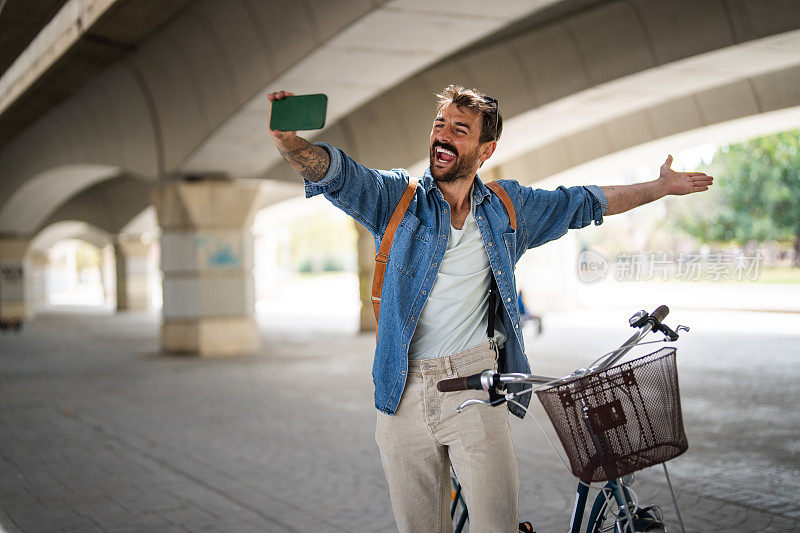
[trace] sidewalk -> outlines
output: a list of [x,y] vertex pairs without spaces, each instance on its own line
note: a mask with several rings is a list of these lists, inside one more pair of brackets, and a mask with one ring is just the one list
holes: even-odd
[[[214,360],[167,357],[158,354],[158,316],[137,314],[50,314],[32,321],[21,334],[0,337],[0,527],[6,531],[305,531],[395,531],[388,495],[375,443],[370,370],[374,336],[277,330],[268,319],[263,328],[264,348],[256,356]],[[707,313],[687,312],[684,316],[700,324],[681,344],[679,366],[690,451],[670,464],[688,531],[800,531],[798,428],[800,327],[768,335],[752,331],[731,331],[730,324]],[[512,421],[520,468],[522,517],[533,520],[540,533],[565,530],[575,487],[533,422]],[[605,309],[595,315],[605,318],[593,325],[584,313],[545,315],[545,335],[529,339],[528,351],[539,373],[563,374],[582,364],[599,349],[612,347],[629,334],[614,317],[628,318],[629,310]],[[644,471],[636,488],[641,500],[658,499],[668,517],[674,516],[658,470]],[[779,315],[788,324],[800,325],[798,315]],[[583,335],[575,335],[576,320]]]

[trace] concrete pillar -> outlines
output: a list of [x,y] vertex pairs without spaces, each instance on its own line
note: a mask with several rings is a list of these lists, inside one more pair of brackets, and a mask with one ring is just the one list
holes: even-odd
[[13,237],[0,238],[0,318],[7,321],[12,320],[27,320],[30,316],[30,309],[26,297],[26,287],[25,274],[27,267],[25,257],[30,240],[25,238]]
[[161,267],[163,274],[163,298],[162,349],[166,352],[210,356],[254,353],[259,347],[259,333],[254,318],[253,258],[251,225],[258,193],[257,185],[221,179],[168,182],[154,189],[152,196],[161,229]]
[[116,309],[117,302],[116,285],[116,273],[117,263],[114,244],[113,242],[105,246],[100,250],[101,254],[101,263],[100,267],[101,281],[103,288],[103,297],[104,305],[113,302]]
[[27,287],[26,298],[27,299],[29,312],[34,313],[49,306],[49,301],[47,287],[47,273],[50,262],[48,253],[41,250],[32,250],[29,255],[27,263],[29,266],[25,273]]
[[374,238],[371,233],[359,224],[354,222],[356,225],[358,238],[357,243],[359,287],[359,291],[361,303],[360,322],[360,332],[375,332],[377,327],[371,302],[371,297],[372,279],[374,270],[375,256],[375,247]]
[[150,309],[150,295],[149,290],[152,273],[149,267],[149,258],[152,251],[152,243],[146,241],[140,236],[119,235],[114,245],[114,254],[116,269],[116,291],[117,311],[129,310],[134,311],[145,311]]

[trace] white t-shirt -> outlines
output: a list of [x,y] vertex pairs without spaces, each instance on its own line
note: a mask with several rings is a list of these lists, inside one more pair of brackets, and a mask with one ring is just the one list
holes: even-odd
[[[470,193],[471,209],[461,230],[451,227],[446,251],[440,265],[438,274],[419,318],[409,349],[409,359],[424,359],[450,355],[487,342],[488,300],[491,277],[491,266],[474,215],[474,194]],[[495,321],[495,339],[500,346],[507,337],[498,316]]]

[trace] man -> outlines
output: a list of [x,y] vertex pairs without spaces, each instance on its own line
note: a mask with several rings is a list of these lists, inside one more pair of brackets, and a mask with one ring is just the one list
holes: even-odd
[[[714,179],[701,173],[679,173],[671,170],[671,155],[655,181],[627,186],[559,188],[555,191],[536,190],[509,179],[499,182],[515,206],[517,229],[513,230],[503,201],[480,181],[476,170],[494,154],[503,124],[497,101],[476,90],[450,84],[440,95],[430,138],[429,168],[424,174],[396,233],[388,260],[381,298],[373,373],[377,414],[376,436],[399,530],[426,533],[452,530],[448,510],[450,463],[463,486],[473,532],[515,532],[518,526],[517,470],[506,409],[472,408],[458,415],[454,408],[467,398],[486,396],[483,392],[438,393],[436,383],[441,379],[469,375],[494,366],[505,372],[530,372],[523,344],[513,268],[526,250],[562,236],[569,229],[602,223],[602,216],[620,213],[670,194],[685,194],[706,190]],[[323,143],[313,145],[293,132],[269,131],[286,162],[303,177],[307,196],[322,194],[373,233],[378,249],[391,216],[410,180],[406,170],[383,171],[365,168],[338,149]],[[489,289],[494,277],[502,305],[493,331],[489,331]],[[268,95],[271,102],[293,94],[282,91]],[[510,405],[511,412],[521,417],[525,412]]]

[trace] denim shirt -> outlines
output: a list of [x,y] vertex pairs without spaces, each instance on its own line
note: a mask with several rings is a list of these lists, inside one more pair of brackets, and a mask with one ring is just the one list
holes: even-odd
[[[375,407],[390,415],[396,411],[404,389],[408,370],[408,350],[418,318],[436,279],[439,266],[444,256],[450,231],[450,206],[427,169],[420,181],[410,205],[396,231],[385,272],[372,373],[375,389]],[[500,184],[508,193],[515,207],[518,227],[514,231],[501,200],[475,176],[475,217],[502,300],[501,317],[508,337],[500,352],[499,372],[530,372],[520,324],[514,267],[526,250],[563,236],[568,230],[585,227],[593,221],[600,225],[607,208],[607,198],[598,186],[560,188],[553,192],[524,186],[513,180],[499,180]],[[366,168],[339,149],[324,143],[317,143],[330,153],[330,167],[323,179],[315,183],[304,180],[306,197],[322,194],[336,206],[352,217],[372,233],[378,249],[391,216],[409,182],[409,175],[405,169],[379,170]],[[525,411],[511,404],[510,411],[521,418]],[[528,406],[530,394],[518,398],[523,405]]]

